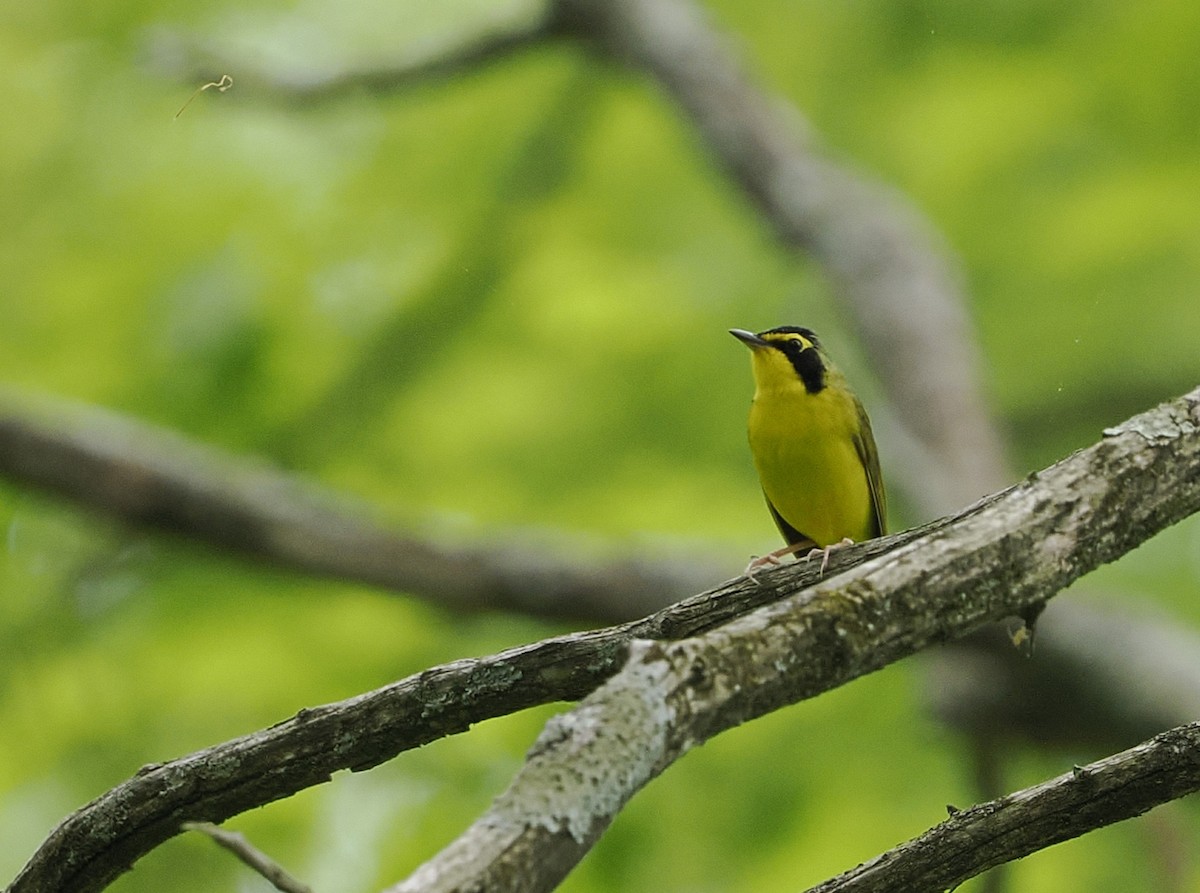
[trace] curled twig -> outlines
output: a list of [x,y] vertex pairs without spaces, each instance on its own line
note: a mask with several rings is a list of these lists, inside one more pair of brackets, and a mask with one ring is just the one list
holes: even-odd
[[196,89],[185,103],[180,108],[175,114],[173,120],[178,119],[180,116],[199,94],[211,88],[215,88],[219,92],[226,92],[233,84],[233,78],[228,74],[223,74],[218,81],[209,82],[202,85]]

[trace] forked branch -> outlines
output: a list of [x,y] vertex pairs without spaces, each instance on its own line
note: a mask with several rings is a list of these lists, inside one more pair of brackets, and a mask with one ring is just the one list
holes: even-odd
[[[466,832],[389,893],[446,893],[475,890],[550,891],[579,860],[633,794],[691,748],[726,729],[847,682],[940,641],[956,638],[1007,615],[1026,613],[1099,564],[1113,560],[1164,527],[1200,509],[1200,389],[1107,431],[1104,439],[885,554],[703,634],[674,643],[638,642],[624,668],[573,710],[550,721],[509,789]],[[784,580],[787,570],[770,575]]]
[[475,722],[537,704],[586,696],[580,706],[550,722],[512,786],[477,823],[396,890],[550,890],[578,861],[632,794],[693,746],[734,725],[850,681],[937,642],[951,639],[1037,604],[1101,563],[1113,560],[1172,523],[1200,509],[1200,389],[1109,430],[1100,442],[950,518],[904,534],[854,547],[836,557],[825,579],[812,586],[815,569],[798,564],[764,573],[759,587],[741,578],[634,624],[549,640],[493,656],[436,667],[372,693],[310,710],[265,730],[142,772],[73,814],[52,833],[9,888],[12,893],[96,892],[190,820],[216,822],[327,780],[335,769],[365,769],[430,740],[462,731]]

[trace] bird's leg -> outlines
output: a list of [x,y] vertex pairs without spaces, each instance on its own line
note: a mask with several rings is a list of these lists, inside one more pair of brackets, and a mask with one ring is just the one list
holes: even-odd
[[743,572],[745,576],[757,585],[760,583],[754,575],[754,571],[766,567],[772,567],[781,564],[784,557],[790,555],[795,555],[801,550],[814,548],[816,543],[808,538],[797,543],[780,548],[760,557],[753,557]]
[[822,559],[819,571],[819,577],[823,577],[825,571],[828,563],[831,551],[835,548],[846,545],[852,545],[854,541],[847,536],[839,542],[822,548],[812,548],[805,557],[806,563],[816,555],[822,555]]

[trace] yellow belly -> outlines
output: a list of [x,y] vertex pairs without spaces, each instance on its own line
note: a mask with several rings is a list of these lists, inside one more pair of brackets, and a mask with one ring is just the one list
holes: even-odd
[[858,417],[852,400],[828,388],[812,396],[799,385],[754,395],[749,422],[751,452],[767,499],[788,524],[823,548],[847,538],[860,542],[875,535],[874,514],[867,476],[853,440]]

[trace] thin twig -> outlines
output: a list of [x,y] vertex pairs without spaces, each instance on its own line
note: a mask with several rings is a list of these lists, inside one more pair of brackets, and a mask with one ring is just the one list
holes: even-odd
[[295,878],[268,856],[250,843],[242,833],[227,831],[211,823],[205,822],[186,822],[181,825],[181,830],[198,832],[207,835],[223,848],[231,852],[245,864],[263,877],[282,893],[313,893],[311,887]]

